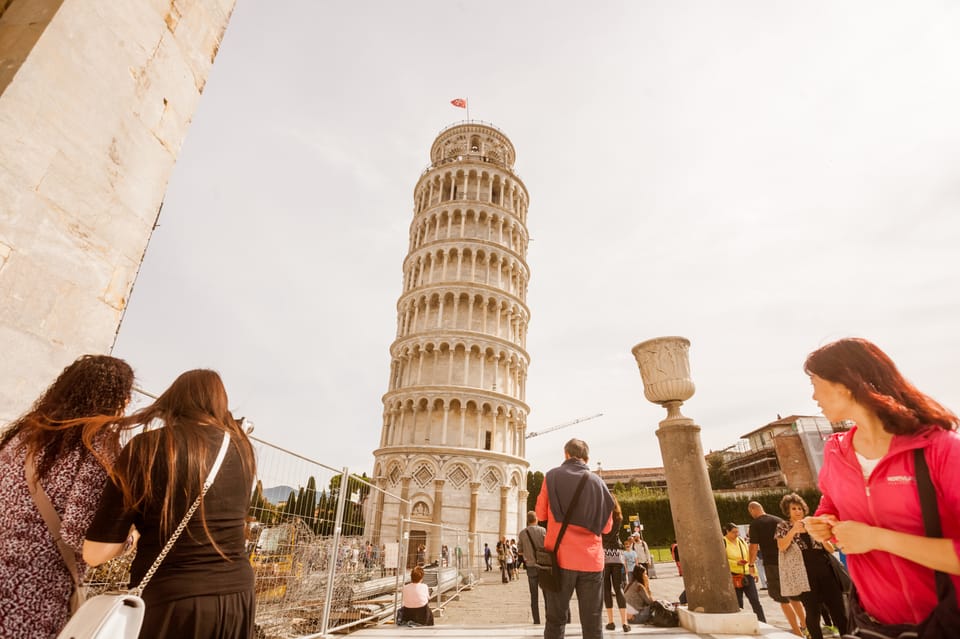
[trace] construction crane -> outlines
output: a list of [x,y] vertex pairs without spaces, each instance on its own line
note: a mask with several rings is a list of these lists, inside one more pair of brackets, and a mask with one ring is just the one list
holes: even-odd
[[576,419],[572,421],[553,426],[539,431],[532,431],[526,434],[525,440],[533,437],[554,431],[603,416],[602,412],[597,414]]

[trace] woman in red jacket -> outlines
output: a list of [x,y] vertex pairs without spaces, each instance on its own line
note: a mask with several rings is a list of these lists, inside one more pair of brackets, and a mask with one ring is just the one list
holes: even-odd
[[[818,541],[831,540],[846,553],[850,574],[855,586],[854,601],[869,617],[857,613],[854,620],[875,624],[891,637],[923,622],[939,604],[933,571],[950,574],[954,592],[943,600],[956,611],[960,577],[960,485],[953,474],[960,463],[960,440],[957,416],[914,387],[900,373],[890,358],[875,345],[863,339],[843,339],[820,348],[809,355],[804,366],[814,388],[813,397],[830,422],[853,421],[852,430],[832,436],[825,446],[819,483],[823,496],[815,516],[804,519],[806,530]],[[916,481],[913,450],[922,447],[936,493],[942,525],[942,538],[926,538]]]

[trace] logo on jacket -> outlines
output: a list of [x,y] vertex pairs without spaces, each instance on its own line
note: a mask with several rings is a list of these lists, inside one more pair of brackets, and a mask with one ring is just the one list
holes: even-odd
[[912,476],[906,475],[892,475],[887,477],[887,483],[902,484],[914,483],[916,479]]

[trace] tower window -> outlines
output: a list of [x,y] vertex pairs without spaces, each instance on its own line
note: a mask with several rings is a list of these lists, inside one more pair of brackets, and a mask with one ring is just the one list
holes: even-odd
[[491,450],[492,446],[492,432],[488,430],[489,431],[485,431],[484,450]]

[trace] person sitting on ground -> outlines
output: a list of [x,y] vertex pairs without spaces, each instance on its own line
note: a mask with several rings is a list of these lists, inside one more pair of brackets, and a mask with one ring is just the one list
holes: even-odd
[[401,607],[399,617],[399,623],[433,626],[434,622],[433,614],[428,604],[430,595],[428,586],[422,582],[424,575],[423,567],[415,566],[411,571],[411,582],[404,585],[402,593]]

